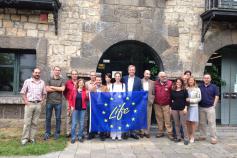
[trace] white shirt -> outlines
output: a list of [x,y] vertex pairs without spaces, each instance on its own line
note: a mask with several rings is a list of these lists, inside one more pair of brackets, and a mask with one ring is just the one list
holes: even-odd
[[148,81],[144,80],[143,85],[143,90],[145,91],[149,91],[149,84],[148,80],[146,80]]
[[133,91],[133,89],[134,81],[135,77],[128,77],[128,91]]
[[110,89],[109,87],[110,92],[125,92],[126,90],[124,82],[123,84],[119,84],[113,83],[115,84],[110,84]]

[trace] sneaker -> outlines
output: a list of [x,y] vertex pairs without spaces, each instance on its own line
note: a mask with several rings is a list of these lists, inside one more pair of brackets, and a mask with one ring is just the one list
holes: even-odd
[[75,143],[75,139],[72,139],[71,142],[71,144],[74,144]]
[[44,136],[44,139],[45,141],[49,139],[49,134],[46,133]]
[[216,139],[212,139],[211,142],[211,144],[214,144],[212,145],[217,144],[217,140]]
[[118,137],[118,141],[121,141],[123,139],[120,137]]
[[23,146],[27,144],[28,140],[27,139],[23,139],[22,141],[21,139],[21,145],[23,145]]
[[82,143],[84,142],[84,139],[82,138],[78,138],[78,141]]
[[57,140],[59,138],[59,134],[55,134],[54,136],[54,140]]
[[112,137],[112,140],[115,141],[117,139],[114,137]]

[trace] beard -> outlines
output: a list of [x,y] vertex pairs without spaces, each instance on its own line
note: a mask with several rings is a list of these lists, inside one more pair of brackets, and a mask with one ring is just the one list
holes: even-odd
[[37,75],[33,76],[33,78],[38,79],[40,78],[40,75]]

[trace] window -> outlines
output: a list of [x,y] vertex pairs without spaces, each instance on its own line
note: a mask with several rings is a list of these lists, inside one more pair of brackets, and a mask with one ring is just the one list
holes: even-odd
[[34,50],[18,50],[0,49],[0,93],[3,94],[1,93],[7,94],[5,93],[14,94],[18,94],[22,87],[25,79],[31,77],[32,71],[32,70],[36,65],[36,55]]

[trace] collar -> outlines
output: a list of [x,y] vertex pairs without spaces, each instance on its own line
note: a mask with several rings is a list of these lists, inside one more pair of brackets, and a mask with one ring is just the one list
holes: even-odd
[[41,79],[37,80],[34,80],[32,76],[30,79],[31,82],[37,83],[41,83]]

